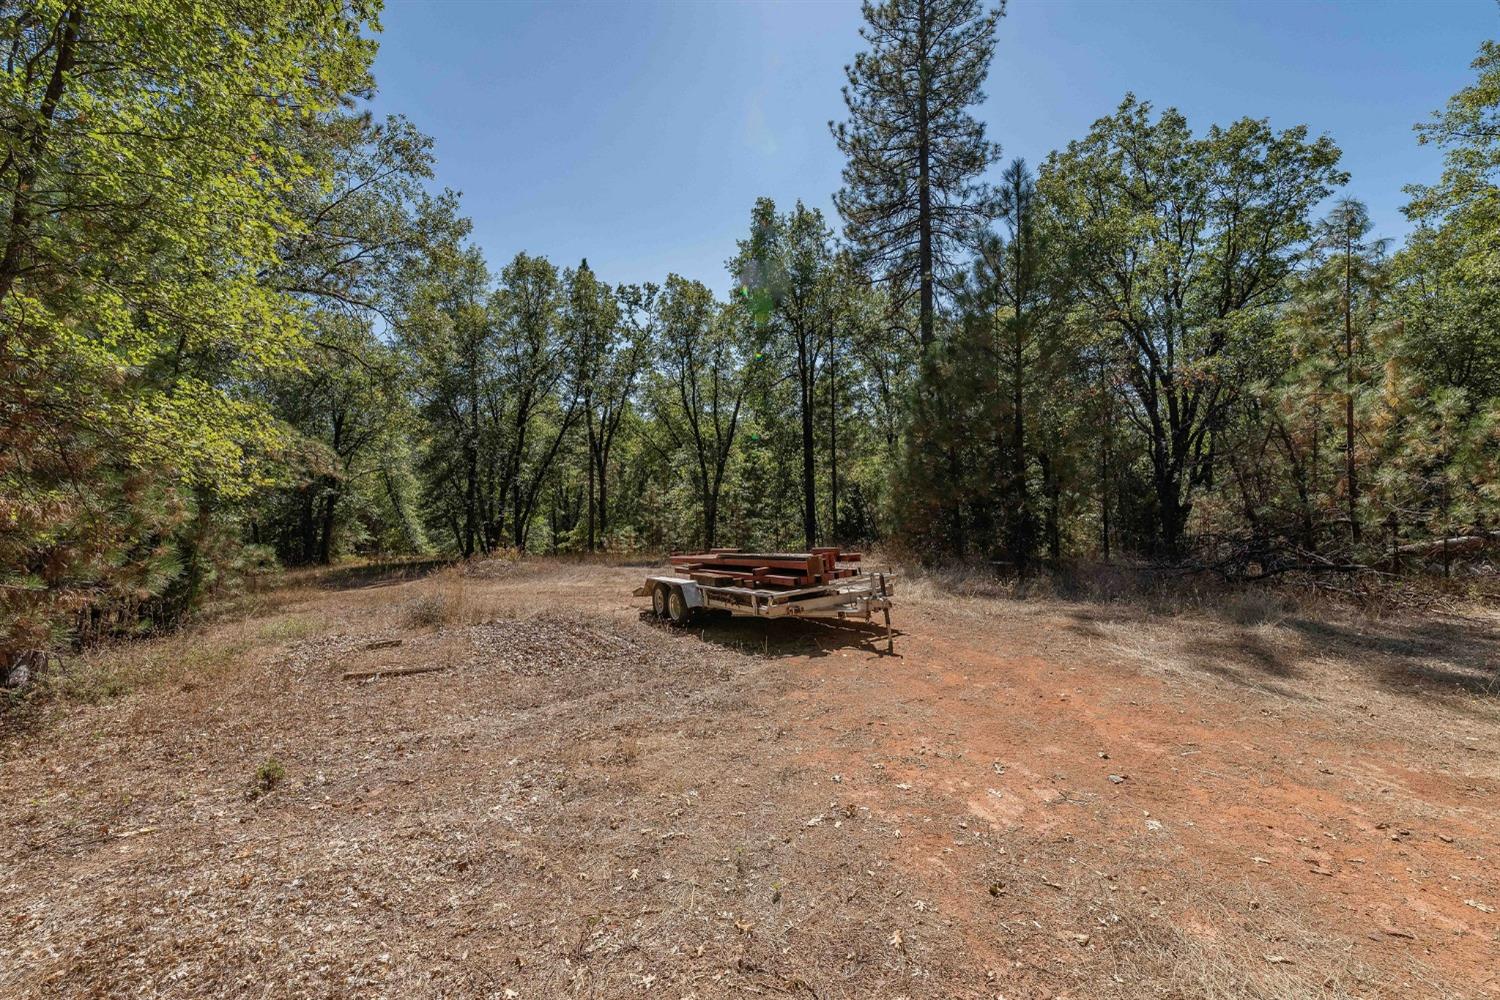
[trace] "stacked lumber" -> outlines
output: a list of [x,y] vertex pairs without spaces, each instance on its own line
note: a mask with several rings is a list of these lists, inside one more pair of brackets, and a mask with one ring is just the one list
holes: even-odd
[[669,557],[673,566],[697,582],[707,586],[733,586],[774,589],[787,589],[819,586],[856,575],[859,570],[843,564],[858,563],[862,556],[857,552],[843,552],[837,547],[820,547],[806,553],[747,553],[736,549],[716,548],[704,553],[675,554]]

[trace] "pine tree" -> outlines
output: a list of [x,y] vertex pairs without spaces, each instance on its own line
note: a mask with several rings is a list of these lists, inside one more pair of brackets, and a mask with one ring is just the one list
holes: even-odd
[[1362,542],[1356,405],[1364,378],[1365,346],[1384,276],[1381,264],[1385,243],[1369,237],[1373,227],[1363,203],[1345,197],[1337,202],[1319,229],[1320,264],[1314,275],[1335,290],[1338,353],[1341,364],[1344,444],[1344,492],[1351,550]]
[[918,301],[918,341],[924,350],[934,341],[937,291],[961,264],[960,253],[973,245],[994,210],[994,192],[978,178],[1000,155],[998,146],[985,139],[985,126],[969,112],[985,98],[981,89],[994,52],[994,34],[1005,5],[986,11],[979,0],[865,0],[861,36],[871,47],[846,68],[847,85],[842,89],[850,120],[829,126],[846,160],[842,190],[834,197],[849,239],[863,262],[888,280],[897,312],[903,312],[914,292]]

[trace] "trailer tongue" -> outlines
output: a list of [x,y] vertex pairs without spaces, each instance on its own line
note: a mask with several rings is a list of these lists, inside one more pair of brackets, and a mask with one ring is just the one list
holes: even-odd
[[894,650],[890,614],[893,581],[890,572],[861,569],[862,554],[818,547],[809,553],[745,553],[732,549],[716,549],[703,553],[673,555],[669,558],[676,574],[648,576],[633,596],[651,598],[653,613],[682,625],[700,610],[717,610],[740,616],[766,618],[819,618],[870,622],[877,613],[883,616],[888,652]]

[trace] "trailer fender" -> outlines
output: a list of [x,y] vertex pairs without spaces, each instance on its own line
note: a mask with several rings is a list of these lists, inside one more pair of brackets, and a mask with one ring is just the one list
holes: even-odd
[[687,614],[703,608],[708,604],[697,582],[687,579],[664,576],[652,576],[646,578],[642,586],[633,591],[633,597],[652,597],[659,588],[665,588],[670,594],[678,595]]

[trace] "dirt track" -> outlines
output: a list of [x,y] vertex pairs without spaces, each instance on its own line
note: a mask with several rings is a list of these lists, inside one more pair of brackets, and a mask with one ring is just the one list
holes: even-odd
[[[926,582],[907,589],[898,611],[897,657],[880,657],[863,633],[804,624],[777,629],[768,648],[759,623],[714,623],[677,632],[645,620],[627,596],[642,570],[533,562],[401,580],[346,574],[307,580],[196,634],[101,654],[83,666],[139,685],[96,705],[54,709],[5,735],[0,823],[0,996],[545,996],[1500,997],[1500,629],[1492,618],[1378,622],[1283,615],[1248,626],[1205,614],[1166,616],[1132,605],[955,597]],[[442,672],[351,683],[342,672],[382,664],[443,664]],[[258,795],[255,772],[273,757],[286,777]]]

